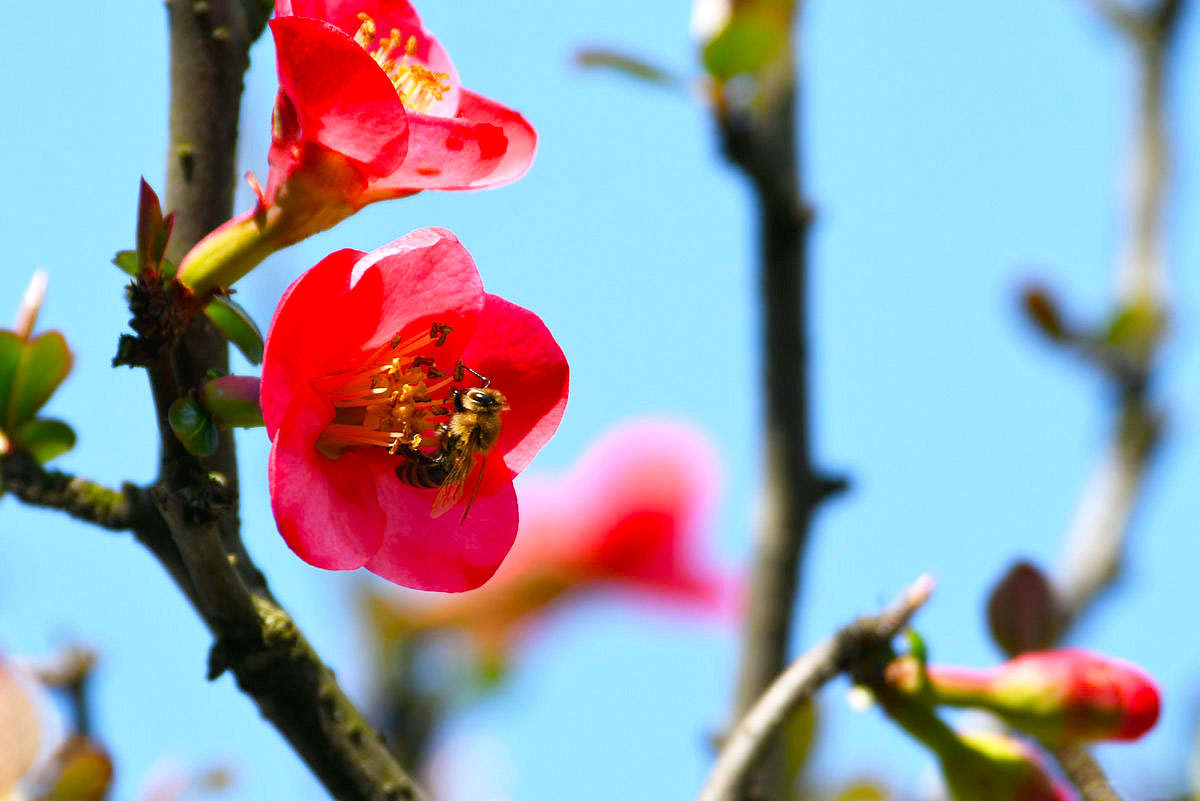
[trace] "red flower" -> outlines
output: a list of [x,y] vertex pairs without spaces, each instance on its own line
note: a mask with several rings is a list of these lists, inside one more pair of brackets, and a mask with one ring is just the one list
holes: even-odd
[[455,190],[494,187],[516,180],[531,167],[537,135],[521,114],[461,87],[455,68],[439,42],[423,28],[414,8],[404,0],[277,0],[271,27],[275,40],[280,88],[275,106],[268,186],[256,208],[224,224],[194,248],[180,267],[180,280],[198,292],[233,283],[272,252],[332,226],[369,203],[432,189]]
[[276,0],[276,19],[271,23],[276,45],[280,90],[276,105],[269,195],[314,160],[337,154],[346,161],[345,183],[333,188],[354,206],[427,189],[465,189],[495,186],[513,181],[528,171],[537,141],[533,130],[520,114],[461,87],[454,66],[437,40],[423,28],[414,8],[404,0]]
[[993,668],[980,670],[952,667],[928,667],[927,672],[934,699],[939,703],[987,708],[1015,727],[1028,732],[1053,745],[1100,740],[1136,740],[1156,724],[1160,707],[1159,691],[1153,680],[1133,664],[1076,649],[1060,649],[1024,654]]
[[[310,564],[329,569],[366,568],[391,581],[421,590],[464,591],[487,581],[511,547],[517,526],[517,504],[511,482],[555,431],[566,403],[568,370],[563,354],[543,323],[531,312],[484,292],[473,260],[450,232],[426,227],[367,254],[349,249],[334,253],[305,273],[284,292],[266,339],[261,386],[263,417],[273,443],[269,465],[272,505],[279,528],[291,548]],[[484,385],[496,402],[500,425],[497,439],[471,426],[470,401]],[[459,482],[448,480],[452,465],[462,465],[467,473]],[[457,499],[446,489],[452,485],[462,493]]]
[[634,591],[691,608],[714,612],[726,611],[732,585],[699,556],[701,537],[709,522],[717,481],[716,459],[709,441],[688,427],[670,421],[644,421],[623,426],[600,437],[566,478],[556,481],[523,480],[520,492],[523,513],[519,533],[512,552],[491,581],[477,592],[424,604],[377,603],[374,610],[385,631],[396,633],[437,629],[459,629],[468,633],[485,653],[500,654],[513,636],[562,601],[591,590],[609,588]]

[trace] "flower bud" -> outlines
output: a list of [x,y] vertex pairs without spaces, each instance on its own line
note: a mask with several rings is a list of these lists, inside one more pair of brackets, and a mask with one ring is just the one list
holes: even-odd
[[210,455],[216,451],[218,445],[217,432],[209,415],[192,397],[184,396],[173,402],[168,411],[168,421],[173,432],[189,453],[201,457]]
[[1042,650],[1052,645],[1056,634],[1057,623],[1054,591],[1045,575],[1033,563],[1022,561],[1013,565],[991,591],[987,605],[987,621],[994,641],[1010,656],[1031,651]]
[[1029,744],[1017,738],[998,733],[974,732],[960,735],[957,747],[937,754],[947,786],[954,801],[1073,801],[1073,793],[1065,784],[1057,780],[1047,771],[1041,755]]
[[[896,661],[887,667],[884,684],[873,688],[885,714],[912,736],[932,751],[939,762],[949,793],[955,801],[1073,801],[1073,793],[1046,770],[1041,753],[1031,744],[1011,735],[987,732],[958,733],[941,720],[930,705],[921,677],[911,670],[921,666],[910,656]],[[906,679],[918,678],[917,686],[910,685]]]
[[1053,746],[1099,740],[1136,740],[1157,722],[1160,704],[1159,692],[1153,680],[1134,665],[1075,649],[1058,650],[1028,653],[996,667],[983,670],[932,666],[927,669],[928,689],[934,703],[987,709],[1014,727],[1034,735]]
[[201,392],[200,402],[216,426],[223,428],[236,427],[250,428],[264,425],[259,398],[259,378],[251,376],[222,376],[208,381]]

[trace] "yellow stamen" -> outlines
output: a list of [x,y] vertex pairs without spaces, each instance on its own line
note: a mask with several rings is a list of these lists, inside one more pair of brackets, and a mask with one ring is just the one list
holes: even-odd
[[374,42],[376,35],[376,27],[373,18],[363,12],[357,13],[357,18],[360,22],[360,26],[354,37],[355,42],[370,52],[370,45]]
[[387,37],[376,42],[377,30],[374,20],[368,14],[360,12],[357,16],[360,26],[354,37],[355,41],[366,50],[384,71],[395,88],[404,106],[416,112],[426,112],[443,99],[450,86],[448,73],[436,72],[416,61],[419,42],[415,35],[409,35],[406,40],[399,29],[393,28]]
[[452,404],[447,390],[456,381],[438,368],[432,355],[445,343],[452,330],[451,326],[435,323],[431,327],[407,338],[398,334],[383,344],[364,360],[364,366],[326,374],[311,384],[335,409],[334,419],[318,438],[317,449],[334,459],[348,447],[369,446],[382,447],[391,455],[438,447],[438,424],[448,421]]

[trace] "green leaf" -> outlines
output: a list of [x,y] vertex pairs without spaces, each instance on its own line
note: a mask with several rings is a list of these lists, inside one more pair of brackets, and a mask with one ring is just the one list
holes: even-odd
[[35,418],[24,423],[14,434],[15,443],[30,453],[39,464],[44,464],[50,460],[72,449],[76,443],[76,436],[71,427],[64,422],[55,419]]
[[189,452],[197,456],[208,456],[216,451],[218,444],[218,433],[207,413],[194,399],[185,396],[176,400],[168,409],[168,421],[175,435]]
[[1154,339],[1160,334],[1162,326],[1160,317],[1153,308],[1146,305],[1138,304],[1120,309],[1110,321],[1104,336],[1106,342],[1119,347],[1143,347]]
[[214,324],[241,352],[251,364],[257,365],[261,363],[264,346],[263,337],[257,326],[247,312],[227,296],[215,295],[205,309],[205,313]]
[[928,658],[928,649],[925,640],[915,628],[909,628],[906,633],[906,638],[909,650],[909,654],[916,660],[919,665],[923,667],[927,664]]
[[23,339],[12,331],[0,330],[0,425],[2,425],[12,392],[13,385],[22,354],[27,344]]
[[886,801],[889,796],[889,790],[869,779],[862,779],[853,781],[840,789],[834,797],[832,801]]
[[42,334],[25,345],[21,352],[19,362],[11,384],[11,391],[6,408],[3,427],[7,431],[13,431],[36,414],[66,377],[71,368],[72,357],[64,337],[60,332],[52,331]]
[[778,19],[775,14],[751,10],[737,14],[716,37],[705,46],[703,56],[705,68],[715,80],[722,83],[739,74],[757,75],[779,55],[787,41],[789,31],[787,23]]
[[117,252],[111,262],[127,274],[136,277],[138,273],[138,256],[136,251],[132,250],[125,250]]
[[580,66],[590,68],[603,68],[616,71],[636,79],[663,85],[673,85],[681,83],[678,78],[665,70],[640,58],[606,48],[588,48],[576,52],[575,63]]
[[817,726],[817,712],[814,704],[810,701],[800,706],[788,719],[784,724],[779,735],[783,751],[783,762],[784,780],[790,788],[795,786],[803,773],[812,754]]
[[37,801],[101,801],[106,795],[113,777],[113,765],[106,751],[96,743],[75,735],[56,755],[54,767],[57,773],[51,785]]

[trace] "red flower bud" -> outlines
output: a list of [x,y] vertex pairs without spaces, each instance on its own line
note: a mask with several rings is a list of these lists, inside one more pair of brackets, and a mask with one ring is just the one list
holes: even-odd
[[261,410],[272,443],[269,478],[272,506],[280,531],[293,550],[311,564],[328,569],[366,568],[393,582],[419,589],[463,592],[488,580],[511,547],[518,523],[513,480],[555,432],[567,400],[568,368],[560,348],[537,315],[484,291],[474,261],[449,230],[425,228],[368,253],[346,249],[330,255],[295,281],[283,295],[267,334],[261,381]]
[[1153,680],[1133,664],[1074,649],[1028,653],[993,668],[981,670],[932,666],[927,669],[930,690],[937,703],[984,708],[996,714],[1010,724],[1055,746],[1098,740],[1135,740],[1147,731],[1157,722],[1160,704],[1159,692]]

